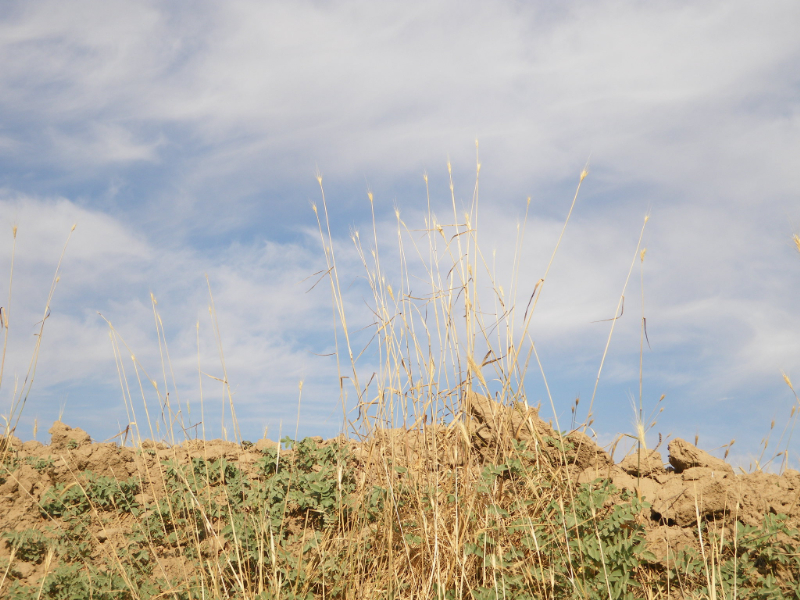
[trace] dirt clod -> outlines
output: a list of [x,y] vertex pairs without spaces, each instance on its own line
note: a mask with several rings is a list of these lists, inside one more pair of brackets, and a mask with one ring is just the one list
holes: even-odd
[[655,450],[646,451],[642,450],[641,456],[635,451],[624,458],[619,465],[621,469],[630,475],[635,476],[650,477],[655,475],[664,471],[664,462],[662,458],[661,453]]
[[85,445],[91,443],[91,438],[86,432],[79,428],[72,428],[60,421],[56,421],[49,430],[51,437],[51,448],[55,450],[69,449]]
[[512,406],[504,405],[474,392],[468,392],[468,412],[474,420],[473,434],[482,447],[495,449],[507,446],[510,440],[524,441],[542,448],[556,462],[564,460],[575,469],[576,473],[589,468],[601,469],[613,465],[611,457],[588,436],[579,430],[568,433],[562,450],[556,439],[556,433],[551,426],[539,417],[538,410],[523,403],[517,403]]
[[733,468],[722,460],[714,457],[702,450],[680,438],[676,438],[669,443],[669,461],[676,473],[680,473],[687,469],[695,467],[706,467],[713,470],[725,472],[734,473]]

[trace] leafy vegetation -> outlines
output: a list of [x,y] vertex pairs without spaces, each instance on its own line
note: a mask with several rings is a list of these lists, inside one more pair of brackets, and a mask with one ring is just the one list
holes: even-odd
[[682,588],[695,590],[704,595],[710,595],[713,587],[726,597],[742,597],[774,600],[788,598],[800,598],[800,531],[787,525],[787,515],[766,514],[760,526],[750,526],[736,521],[734,539],[725,540],[705,523],[701,530],[708,541],[706,556],[692,548],[684,548],[672,557],[673,566],[669,572],[670,578]]

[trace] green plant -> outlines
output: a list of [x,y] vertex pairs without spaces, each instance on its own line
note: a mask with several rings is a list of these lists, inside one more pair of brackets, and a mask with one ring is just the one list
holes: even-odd
[[20,560],[33,563],[40,563],[43,559],[47,551],[50,540],[44,536],[42,532],[34,529],[27,529],[20,531],[9,531],[1,533],[7,549],[15,551],[15,556]]
[[99,476],[89,472],[85,472],[81,481],[77,481],[68,485],[59,484],[47,490],[40,501],[40,508],[47,515],[54,517],[73,517],[83,514],[93,506],[97,509],[104,510],[118,510],[122,512],[130,512],[139,506],[134,497],[139,491],[139,482],[133,477],[122,482],[107,476]]
[[7,579],[13,580],[19,578],[21,575],[20,571],[16,568],[16,563],[12,564],[9,563],[9,559],[6,557],[0,557],[0,580],[4,574]]
[[[711,587],[719,588],[719,593],[732,596],[736,593],[742,597],[776,600],[786,598],[800,598],[800,555],[797,550],[800,546],[800,532],[788,525],[786,515],[766,514],[760,526],[751,526],[735,522],[735,538],[722,539],[704,523],[700,531],[708,541],[709,547],[716,548],[717,559],[711,562],[693,548],[684,548],[671,557],[674,565],[667,574],[673,581],[706,594],[711,594]],[[713,582],[709,576],[709,570],[714,572]]]
[[54,460],[49,457],[47,458],[33,457],[30,456],[25,458],[25,463],[29,465],[33,466],[33,468],[40,472],[48,471],[54,467]]
[[88,569],[82,565],[76,564],[66,564],[58,567],[51,573],[46,575],[41,586],[41,596],[50,600],[82,600],[91,598],[89,586],[87,584],[86,572]]

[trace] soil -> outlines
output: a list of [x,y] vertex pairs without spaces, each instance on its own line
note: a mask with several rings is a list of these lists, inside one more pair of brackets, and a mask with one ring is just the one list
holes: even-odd
[[[667,462],[658,450],[651,450],[638,457],[634,452],[616,464],[608,452],[579,430],[565,436],[566,446],[559,451],[556,432],[538,416],[537,410],[524,405],[504,406],[477,394],[468,395],[469,425],[439,426],[439,432],[454,432],[452,438],[461,438],[490,462],[509,448],[512,440],[526,442],[563,465],[559,476],[579,485],[601,478],[610,480],[617,488],[631,490],[651,504],[647,526],[649,550],[660,560],[665,560],[669,550],[696,544],[698,523],[705,520],[729,529],[737,521],[757,527],[767,513],[787,515],[791,526],[800,526],[800,472],[788,470],[779,475],[760,472],[737,474],[730,465],[680,438],[669,441]],[[0,532],[19,531],[31,528],[42,530],[50,523],[38,506],[47,489],[58,484],[74,484],[87,471],[121,480],[133,477],[146,484],[135,500],[144,506],[157,501],[165,492],[159,485],[162,462],[168,459],[185,463],[197,457],[212,461],[223,457],[246,473],[254,468],[264,449],[279,446],[275,441],[261,440],[251,445],[218,440],[191,440],[175,446],[146,439],[138,449],[111,443],[94,443],[86,432],[57,421],[50,429],[50,444],[0,437],[0,454],[15,461],[17,465],[0,486]],[[426,429],[414,431],[387,430],[365,442],[314,439],[321,445],[335,442],[349,444],[357,464],[367,465],[380,438],[395,440],[410,469],[421,460]],[[125,521],[107,529],[98,524],[93,534],[99,545],[113,544],[124,535]],[[45,565],[20,563],[18,579],[32,583],[40,578]],[[439,461],[451,467],[464,466],[464,454],[449,453],[445,443]],[[0,542],[0,558],[9,557],[9,547]]]

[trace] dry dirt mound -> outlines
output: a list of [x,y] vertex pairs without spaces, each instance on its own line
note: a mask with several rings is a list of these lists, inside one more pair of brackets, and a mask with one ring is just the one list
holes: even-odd
[[[760,473],[736,474],[730,465],[679,438],[669,442],[667,464],[657,450],[627,456],[616,465],[609,454],[584,433],[575,430],[562,438],[538,416],[537,410],[522,404],[505,406],[472,392],[466,399],[467,419],[446,425],[428,426],[412,431],[398,429],[377,431],[366,441],[313,439],[320,448],[333,444],[347,446],[354,462],[357,482],[362,487],[381,475],[387,463],[399,471],[441,468],[456,470],[498,464],[513,451],[514,442],[523,442],[555,479],[576,485],[603,479],[611,481],[616,488],[630,491],[652,505],[646,526],[649,549],[660,560],[682,546],[695,544],[698,523],[713,522],[729,530],[738,522],[757,527],[766,514],[783,514],[794,527],[800,522],[800,473],[789,470],[780,475]],[[41,510],[44,497],[55,489],[62,495],[76,483],[86,484],[88,476],[137,481],[136,503],[149,510],[166,494],[163,482],[166,460],[185,465],[202,458],[209,464],[223,458],[246,474],[255,474],[266,449],[278,449],[278,443],[269,440],[240,444],[219,440],[191,440],[175,446],[147,440],[138,449],[111,443],[93,443],[85,431],[56,422],[50,430],[51,441],[48,446],[35,441],[23,442],[14,437],[0,438],[0,456],[7,467],[0,478],[0,533],[44,528],[54,520]],[[126,527],[128,516],[110,526],[98,521],[91,532],[98,549],[118,542]],[[20,563],[15,576],[19,581],[32,583],[42,576],[43,563]],[[0,559],[8,558],[11,545],[0,542]],[[202,552],[221,552],[222,548],[203,548]],[[292,454],[282,450],[284,461]]]
[[[731,515],[747,525],[758,525],[765,514],[784,514],[794,519],[800,518],[800,472],[788,469],[780,475],[759,472],[737,475],[731,466],[682,439],[673,439],[668,446],[668,463],[663,462],[660,452],[651,450],[639,457],[634,452],[616,465],[608,453],[579,430],[565,435],[563,447],[556,443],[557,435],[550,425],[539,418],[537,410],[523,405],[508,407],[473,393],[469,409],[472,419],[469,428],[470,443],[488,460],[499,458],[512,439],[536,446],[556,465],[563,462],[563,476],[581,484],[606,477],[618,488],[636,492],[652,505],[652,521],[663,526],[684,528],[697,526],[697,519],[712,520]],[[89,471],[97,475],[125,479],[134,476],[158,482],[158,477],[150,477],[152,469],[158,471],[162,460],[190,461],[193,457],[213,461],[222,458],[237,464],[244,470],[262,456],[262,449],[279,446],[275,441],[261,440],[249,447],[222,440],[190,440],[175,446],[145,439],[140,450],[111,443],[92,443],[89,434],[57,421],[50,430],[51,442],[48,446],[35,441],[23,442],[12,436],[5,451],[21,465],[0,487],[0,528],[4,531],[40,519],[37,504],[45,490],[55,485],[73,483],[80,472]],[[465,464],[467,453],[457,457],[453,445],[445,442],[448,437],[458,437],[458,425],[417,431],[389,430],[383,432],[383,441],[395,438],[397,459],[411,467],[420,467],[425,457],[453,467]],[[381,435],[365,444],[351,441],[355,457],[365,462],[380,444]],[[157,498],[160,491],[155,486],[152,491]]]

